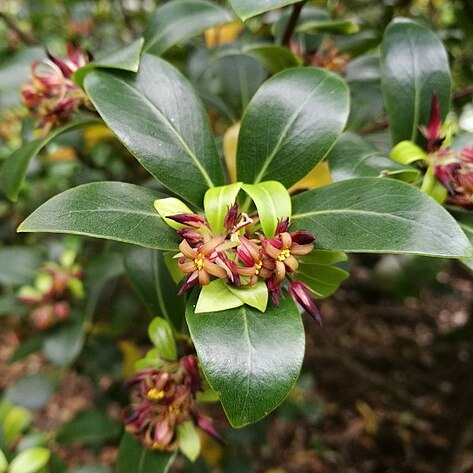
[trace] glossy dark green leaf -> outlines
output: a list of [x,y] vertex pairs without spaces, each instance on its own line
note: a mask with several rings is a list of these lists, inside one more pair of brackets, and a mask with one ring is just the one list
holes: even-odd
[[381,75],[383,95],[388,116],[393,144],[406,140],[417,141],[420,136],[419,125],[426,125],[429,120],[433,90],[437,92],[440,101],[442,117],[445,118],[449,110],[451,93],[451,78],[446,50],[438,37],[431,31],[425,27],[409,19],[401,18],[393,21],[385,31],[382,46]]
[[73,79],[81,88],[86,75],[91,71],[95,69],[115,69],[133,72],[137,72],[140,64],[140,55],[144,42],[144,38],[139,38],[131,43],[101,58],[100,57],[74,72]]
[[237,154],[237,169],[238,179],[246,183],[257,183],[268,180],[276,180],[289,187],[297,182],[321,161],[333,145],[345,126],[348,116],[349,100],[347,87],[341,78],[323,69],[311,68],[297,68],[283,71],[262,85],[251,102],[244,116],[239,135]]
[[71,189],[54,197],[41,206],[18,227],[18,232],[35,232],[66,233],[82,235],[125,242],[156,249],[171,250],[177,249],[177,240],[175,232],[164,222],[153,207],[154,200],[163,197],[151,190],[130,184],[115,182],[99,182],[84,185]]
[[328,158],[331,174],[334,181],[340,181],[358,177],[380,177],[387,176],[410,182],[414,179],[419,176],[419,171],[409,166],[400,164],[382,155],[374,146],[357,135],[352,133],[344,133],[329,153]]
[[118,137],[148,171],[169,189],[200,208],[207,188],[223,184],[224,176],[206,112],[191,86],[178,70],[159,58],[149,55],[143,55],[138,74],[103,71],[96,70],[88,74],[84,83],[85,89],[101,116]]
[[111,439],[115,439],[120,435],[122,428],[121,422],[111,418],[101,409],[94,409],[81,412],[70,421],[62,425],[59,429],[56,435],[56,440],[61,444],[68,444],[76,442],[87,443],[101,443]]
[[175,457],[175,453],[162,452],[145,449],[139,441],[129,434],[124,434],[118,450],[117,469],[117,473],[167,473],[173,462]]
[[296,55],[286,47],[274,45],[256,45],[243,48],[243,52],[258,57],[264,64],[270,72],[274,74],[289,68],[301,66],[303,62],[302,58]]
[[230,0],[230,4],[243,21],[248,20],[247,19],[265,12],[296,3],[297,3],[301,0]]
[[0,249],[0,285],[11,286],[19,286],[31,283],[35,277],[41,263],[39,252],[34,249],[18,246],[11,246]]
[[194,313],[195,293],[188,303],[186,315],[187,323],[206,377],[212,389],[218,392],[225,411],[232,425],[238,427],[257,421],[265,416],[279,405],[288,394],[298,377],[304,354],[304,330],[299,313],[293,301],[288,295],[282,300],[279,308],[272,305],[263,313],[246,305],[232,310],[198,314]]
[[205,0],[173,0],[159,7],[155,12],[144,34],[145,38],[144,51],[157,55],[161,55],[171,47],[177,44],[202,33],[209,28],[233,21],[232,13],[213,2]]
[[1,184],[3,191],[8,198],[13,201],[17,201],[19,193],[29,165],[32,159],[48,144],[59,135],[71,130],[89,125],[97,122],[97,120],[88,118],[83,120],[76,121],[55,129],[44,138],[27,143],[12,153],[4,162],[0,174]]
[[81,321],[77,321],[59,327],[53,330],[46,338],[43,345],[43,352],[49,361],[50,361],[58,366],[66,367],[73,362],[80,353],[83,347],[85,339],[85,329],[84,325]]
[[125,256],[125,264],[126,274],[132,285],[135,290],[146,305],[149,311],[152,316],[162,316],[171,323],[172,323],[176,330],[181,331],[185,312],[185,305],[184,298],[178,296],[178,287],[170,275],[167,269],[162,255],[156,251],[136,247],[129,250]]
[[473,256],[473,249],[458,225],[445,209],[432,199],[413,186],[396,180],[367,177],[338,182],[318,189],[297,195],[293,200],[293,214],[292,219],[295,229],[304,229],[315,234],[317,248],[359,253],[408,253],[432,256],[459,257]]

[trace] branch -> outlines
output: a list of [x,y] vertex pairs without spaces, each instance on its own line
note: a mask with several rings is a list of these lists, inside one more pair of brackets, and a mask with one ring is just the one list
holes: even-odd
[[3,12],[0,12],[0,17],[5,23],[9,29],[16,33],[19,39],[24,43],[29,46],[34,46],[39,44],[37,40],[27,33],[23,31],[17,26],[15,22],[10,16]]
[[282,45],[286,46],[288,47],[293,34],[297,25],[301,11],[303,7],[307,0],[304,0],[294,5],[292,13],[285,30],[282,41]]

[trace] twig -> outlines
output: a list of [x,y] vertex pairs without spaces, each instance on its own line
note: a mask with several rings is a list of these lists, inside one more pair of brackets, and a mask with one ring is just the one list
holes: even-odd
[[301,11],[303,7],[307,0],[304,0],[294,5],[292,13],[285,30],[282,41],[282,45],[289,46],[291,39],[297,25]]
[[10,16],[3,12],[0,12],[0,17],[5,23],[9,29],[16,33],[19,39],[29,46],[34,46],[39,44],[37,40],[27,33],[23,31],[17,26],[15,22]]

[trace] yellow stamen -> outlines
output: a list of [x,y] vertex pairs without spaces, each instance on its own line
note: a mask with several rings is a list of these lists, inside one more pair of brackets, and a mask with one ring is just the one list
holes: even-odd
[[286,250],[281,250],[278,256],[278,261],[284,261],[290,257],[291,255],[291,253],[289,249],[284,249]]
[[194,259],[194,263],[196,266],[198,270],[202,270],[204,265],[204,261],[205,259],[204,255],[200,254],[198,254],[197,258]]
[[169,411],[174,414],[179,415],[181,411],[180,408],[170,405],[169,407]]
[[157,388],[153,388],[149,390],[147,394],[147,398],[152,401],[157,401],[161,400],[164,396],[164,391],[156,389]]
[[260,270],[262,267],[262,263],[261,261],[255,264],[255,275],[259,275]]

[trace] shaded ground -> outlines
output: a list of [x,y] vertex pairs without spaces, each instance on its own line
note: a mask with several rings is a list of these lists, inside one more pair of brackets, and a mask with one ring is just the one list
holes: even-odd
[[[300,395],[313,403],[311,409],[320,409],[320,415],[286,416],[284,408],[247,434],[260,436],[255,444],[242,444],[239,451],[251,457],[251,466],[228,468],[227,472],[316,473],[426,472],[457,473],[473,472],[473,321],[470,315],[473,298],[473,283],[468,274],[456,266],[439,273],[433,289],[410,287],[412,295],[399,297],[391,291],[380,295],[379,285],[398,287],[397,283],[381,281],[378,274],[356,265],[351,280],[335,296],[321,304],[325,325],[321,330],[307,320],[307,349],[304,372],[313,374],[317,389]],[[78,373],[67,375],[48,407],[36,415],[36,425],[47,430],[72,417],[76,412],[93,405],[97,392],[107,389],[106,383],[96,386]],[[0,334],[0,390],[19,376],[36,370],[44,362],[36,354],[24,361],[9,368],[5,363],[17,341],[13,332],[5,327]],[[97,455],[87,448],[76,447],[59,450],[62,457],[72,464],[80,464],[83,460],[113,463],[115,452],[110,446]],[[205,458],[211,463],[220,463],[223,452],[211,443],[206,443]],[[223,431],[227,425],[219,408],[213,413]],[[187,472],[191,470],[189,466],[177,464],[173,470]],[[233,433],[227,432],[231,444]]]

